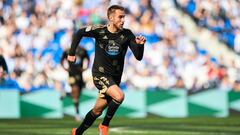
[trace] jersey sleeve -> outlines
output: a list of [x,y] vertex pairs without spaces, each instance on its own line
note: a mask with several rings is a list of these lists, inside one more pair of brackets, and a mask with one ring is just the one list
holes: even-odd
[[69,50],[69,55],[74,56],[76,52],[76,49],[79,44],[80,40],[81,42],[82,37],[91,37],[95,38],[97,35],[96,29],[97,30],[95,26],[88,26],[80,29],[74,34],[73,39],[71,45],[70,52]]
[[136,59],[140,61],[141,59],[142,61],[144,50],[144,44],[137,44],[135,41],[135,36],[129,29],[128,33],[129,37],[129,46],[134,55]]

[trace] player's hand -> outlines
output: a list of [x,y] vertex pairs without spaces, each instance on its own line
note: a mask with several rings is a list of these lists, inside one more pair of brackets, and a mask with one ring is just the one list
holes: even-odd
[[74,63],[76,59],[76,56],[72,56],[68,55],[67,58],[68,61]]
[[145,37],[140,35],[141,36],[137,36],[135,39],[135,42],[138,44],[145,44],[146,40],[146,38]]

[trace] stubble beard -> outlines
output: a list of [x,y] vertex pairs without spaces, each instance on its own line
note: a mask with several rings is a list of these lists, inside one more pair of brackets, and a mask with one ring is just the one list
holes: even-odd
[[115,27],[119,30],[122,30],[123,28],[124,23],[122,26],[121,24]]

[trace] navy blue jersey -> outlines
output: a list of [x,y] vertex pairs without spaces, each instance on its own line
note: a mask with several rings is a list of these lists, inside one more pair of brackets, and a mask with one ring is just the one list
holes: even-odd
[[[69,75],[72,76],[74,76],[78,74],[81,75],[83,71],[83,62],[86,58],[87,61],[89,61],[89,57],[86,49],[82,47],[78,46],[76,49],[76,61],[74,63],[68,62],[69,67],[68,72],[69,70]],[[62,55],[61,59],[61,63],[64,67],[63,62],[66,58],[67,60],[67,56],[69,52],[69,50],[65,50]]]
[[117,33],[113,33],[109,32],[106,25],[102,25],[100,26],[89,26],[78,30],[76,34],[74,36],[70,51],[69,50],[69,55],[73,56],[76,52],[76,48],[78,45],[82,37],[91,37],[95,38],[96,45],[95,48],[95,57],[92,70],[93,74],[103,74],[113,76],[121,76],[123,71],[124,63],[124,58],[128,48],[129,46],[137,60],[141,60],[143,56],[144,46],[145,45],[140,44],[136,44],[134,34],[128,29],[123,29]]

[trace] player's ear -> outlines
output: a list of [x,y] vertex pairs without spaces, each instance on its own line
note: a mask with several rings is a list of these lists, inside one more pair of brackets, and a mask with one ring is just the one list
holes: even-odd
[[109,17],[110,22],[111,21],[113,21],[113,16],[111,14]]

